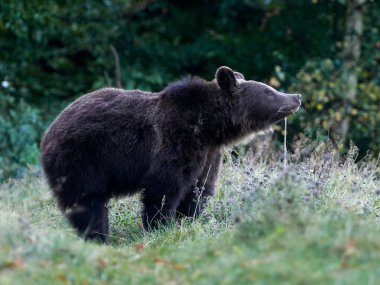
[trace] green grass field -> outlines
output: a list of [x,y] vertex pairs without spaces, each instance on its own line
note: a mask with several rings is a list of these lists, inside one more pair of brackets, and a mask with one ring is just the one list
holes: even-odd
[[216,195],[210,200],[203,216],[196,221],[186,220],[155,232],[143,232],[140,221],[138,196],[111,202],[111,242],[108,246],[85,242],[77,237],[58,211],[41,173],[30,171],[29,175],[21,180],[12,180],[0,186],[0,285],[34,284],[249,284],[380,284],[380,186],[378,165],[368,160],[355,164],[352,159],[355,155],[351,153],[343,164],[335,163],[325,156],[314,154],[307,161],[290,164],[285,172],[281,163],[245,162],[237,163],[228,160],[224,166]]

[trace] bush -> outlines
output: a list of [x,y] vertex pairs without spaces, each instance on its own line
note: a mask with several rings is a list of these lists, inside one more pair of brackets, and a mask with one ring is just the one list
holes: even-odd
[[22,100],[16,101],[15,97],[5,96],[0,96],[0,137],[2,138],[0,141],[0,181],[1,181],[10,176],[15,176],[22,173],[26,169],[29,164],[34,165],[38,164],[39,158],[39,148],[37,143],[39,139],[42,127],[39,110],[29,105]]
[[291,131],[291,137],[303,132],[309,138],[325,142],[330,139],[337,147],[339,144],[339,138],[337,128],[338,124],[345,118],[349,117],[350,123],[347,138],[360,148],[361,152],[369,150],[379,153],[380,149],[380,114],[378,107],[380,104],[380,87],[374,81],[359,81],[365,75],[360,73],[357,96],[347,109],[344,108],[343,101],[345,95],[343,90],[346,83],[342,81],[341,70],[341,62],[337,60],[325,59],[308,61],[305,65],[298,73],[290,89],[291,90],[303,93],[303,106],[294,118],[292,118],[293,123]]

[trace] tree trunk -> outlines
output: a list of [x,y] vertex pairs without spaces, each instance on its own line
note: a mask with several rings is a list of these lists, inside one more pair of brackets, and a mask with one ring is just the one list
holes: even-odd
[[346,113],[343,120],[338,128],[341,141],[344,145],[347,141],[347,138],[350,122],[349,118],[353,101],[355,100],[357,93],[359,67],[359,62],[361,50],[361,39],[363,32],[363,7],[366,0],[347,0],[347,9],[346,30],[344,39],[343,54],[343,71],[342,76],[344,86],[343,103]]

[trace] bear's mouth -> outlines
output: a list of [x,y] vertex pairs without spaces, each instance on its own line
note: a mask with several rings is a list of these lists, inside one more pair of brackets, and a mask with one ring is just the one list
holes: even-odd
[[282,115],[288,116],[288,115],[296,113],[299,110],[300,106],[301,105],[298,105],[294,106],[286,106],[280,107],[280,108],[277,113],[280,114],[284,114]]

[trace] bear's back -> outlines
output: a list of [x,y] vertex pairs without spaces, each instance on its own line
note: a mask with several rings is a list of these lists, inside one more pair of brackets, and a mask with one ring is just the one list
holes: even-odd
[[134,124],[146,123],[149,119],[146,115],[148,110],[153,107],[158,97],[153,93],[144,92],[139,90],[133,90],[127,91],[122,89],[110,88],[103,88],[88,94],[81,96],[63,110],[50,126],[46,132],[42,142],[42,148],[46,139],[50,140],[63,139],[69,137],[75,136],[79,138],[85,135],[89,135],[103,132],[111,132],[119,129],[128,128]]
[[[41,143],[41,158],[46,173],[50,181],[76,171],[84,172],[87,166],[92,173],[97,168],[107,169],[109,173],[125,178],[138,177],[140,172],[146,170],[147,165],[146,161],[150,159],[150,149],[145,147],[148,142],[152,143],[155,139],[153,127],[149,114],[151,114],[158,99],[157,95],[136,90],[127,91],[113,88],[104,88],[80,97],[64,109],[51,125],[47,131]],[[128,163],[141,159],[141,167],[134,167]],[[117,174],[127,169],[134,172],[127,175],[123,173]]]

